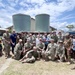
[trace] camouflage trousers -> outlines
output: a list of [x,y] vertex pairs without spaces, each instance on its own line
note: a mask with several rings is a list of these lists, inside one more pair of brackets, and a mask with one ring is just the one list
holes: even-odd
[[33,55],[31,58],[27,58],[22,61],[24,63],[34,63],[35,61],[35,59]]
[[63,54],[58,54],[58,58],[59,57],[61,62],[64,62],[65,60],[65,56],[61,55]]
[[[47,60],[51,59],[53,62],[55,59],[55,54],[54,53],[50,53],[50,51],[46,51],[48,52],[45,52],[45,60]],[[49,59],[49,57],[50,57],[50,58]]]
[[71,62],[71,50],[67,50],[67,61],[70,62]]
[[9,57],[10,55],[10,46],[8,45],[9,46],[4,46],[5,57]]

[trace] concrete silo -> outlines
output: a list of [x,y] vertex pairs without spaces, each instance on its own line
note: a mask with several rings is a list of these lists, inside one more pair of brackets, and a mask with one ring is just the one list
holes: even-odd
[[49,27],[50,15],[46,14],[39,14],[35,16],[35,21],[36,25],[35,26],[35,30],[38,32],[49,32]]
[[31,27],[31,17],[29,15],[21,14],[16,14],[12,16],[13,18],[13,22],[14,28],[16,32],[29,32]]
[[31,18],[31,32],[34,32],[35,30],[35,19]]

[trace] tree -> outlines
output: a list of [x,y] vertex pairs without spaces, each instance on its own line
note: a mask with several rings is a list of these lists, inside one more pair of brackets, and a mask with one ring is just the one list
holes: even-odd
[[69,30],[69,31],[73,31],[72,30],[74,27],[74,25],[70,25],[66,26]]

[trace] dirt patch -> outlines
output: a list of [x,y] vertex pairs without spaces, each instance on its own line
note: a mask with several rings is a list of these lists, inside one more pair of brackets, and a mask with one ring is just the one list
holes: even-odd
[[0,75],[1,75],[2,72],[8,68],[10,64],[13,60],[14,59],[9,58],[4,62],[6,63],[2,64],[2,67],[0,69]]
[[68,63],[59,63],[50,61],[48,62],[44,62],[43,60],[35,62],[34,64],[29,64],[25,63],[23,64],[18,61],[14,60],[7,69],[7,70],[2,73],[2,75],[75,75],[75,70],[71,70],[72,67],[75,66],[75,64],[69,65],[66,64]]
[[4,54],[1,58],[0,56],[0,69],[2,67],[6,60],[4,56]]

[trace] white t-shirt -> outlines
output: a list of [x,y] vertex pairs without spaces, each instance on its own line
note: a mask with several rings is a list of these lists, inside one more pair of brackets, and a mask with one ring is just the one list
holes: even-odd
[[36,46],[40,43],[39,38],[36,38]]

